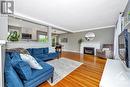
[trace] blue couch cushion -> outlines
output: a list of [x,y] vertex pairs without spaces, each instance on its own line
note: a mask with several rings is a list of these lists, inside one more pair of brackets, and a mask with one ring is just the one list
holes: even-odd
[[32,48],[27,48],[29,49],[25,49],[32,55],[33,53]]
[[43,60],[41,59],[45,58],[49,56],[45,54],[40,54],[38,55],[31,55],[35,58],[37,58]]
[[11,55],[11,62],[12,66],[15,66],[19,61],[23,61],[22,60],[19,53],[17,52],[12,52]]
[[43,54],[43,48],[33,48],[32,52],[33,50],[33,55],[36,55]]
[[33,79],[42,74],[43,73],[47,72],[49,70],[54,69],[52,66],[44,62],[39,62],[39,64],[44,68],[40,70],[34,69],[32,69],[32,74],[31,79]]
[[58,53],[56,52],[52,53],[50,53],[48,54],[48,58],[54,59],[54,58],[58,57]]
[[17,74],[11,65],[10,61],[11,59],[10,60],[10,56],[7,52],[6,54],[5,61],[5,67],[4,71],[5,77],[5,83],[6,87],[24,87],[22,82]]
[[44,54],[48,54],[49,52],[49,48],[47,47],[48,48],[43,48],[43,52]]
[[[39,64],[44,68],[40,70],[34,69],[32,69],[32,73],[31,78],[30,80],[25,80],[22,82],[26,85],[30,85],[34,82],[36,82],[39,78],[39,82],[44,82],[45,81],[49,79],[53,74],[54,68],[50,65],[44,62],[39,62]],[[46,77],[47,77],[47,78],[46,79]],[[42,81],[41,80],[42,78]]]
[[28,65],[29,64],[23,61],[19,61],[14,67],[15,71],[16,70],[20,77],[21,78],[25,80],[29,80],[31,77],[32,72],[30,66]]
[[42,60],[36,57],[34,57],[38,63],[41,62],[42,62]]
[[11,65],[11,61],[10,54],[6,52],[5,59],[5,67],[7,67]]
[[47,47],[45,48],[31,48],[27,49],[28,51],[31,55],[32,56],[35,58],[39,59],[43,61],[44,61],[56,58],[57,56],[58,58],[59,52],[57,52],[49,53],[49,48]]

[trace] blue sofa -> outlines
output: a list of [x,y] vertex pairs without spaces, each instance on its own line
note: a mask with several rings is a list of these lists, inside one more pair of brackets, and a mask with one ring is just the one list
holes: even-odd
[[49,48],[48,47],[46,48],[31,48],[27,49],[30,54],[34,57],[39,59],[43,61],[46,61],[52,59],[60,57],[59,56],[59,52],[55,52],[49,53]]
[[[6,52],[5,65],[5,70],[4,75],[5,73],[5,87],[35,87],[44,82],[50,78],[51,78],[52,82],[53,80],[53,74],[54,68],[50,65],[38,59],[38,63],[44,68],[40,70],[29,68],[29,66],[26,62],[22,61],[18,52]],[[35,51],[31,49],[32,52],[30,52],[34,54],[32,55],[38,57],[36,58],[41,58],[43,60],[45,60],[40,57],[39,57],[38,53],[43,53],[41,52],[43,49],[40,49],[41,51]],[[50,57],[47,59],[49,59],[53,56],[51,55],[55,56],[53,54],[49,54]],[[35,52],[37,53],[34,53]]]

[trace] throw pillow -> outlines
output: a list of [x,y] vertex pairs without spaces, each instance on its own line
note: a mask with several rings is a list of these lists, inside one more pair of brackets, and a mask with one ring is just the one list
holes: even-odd
[[28,52],[29,51],[23,48],[15,48],[13,49],[6,49],[7,52],[16,52],[24,54],[31,54]]
[[55,51],[55,49],[51,47],[49,47],[49,53],[54,53]]
[[111,50],[109,48],[103,48],[102,51],[104,51]]
[[22,48],[18,48],[19,52],[22,54],[30,54],[26,49]]
[[31,68],[38,69],[43,69],[41,65],[35,60],[35,58],[30,55],[26,54],[20,54],[22,60],[26,62],[30,65]]
[[31,77],[32,72],[30,67],[27,63],[23,61],[19,61],[16,65],[15,67],[14,65],[14,68],[19,75],[20,77],[21,78],[25,80],[29,80]]

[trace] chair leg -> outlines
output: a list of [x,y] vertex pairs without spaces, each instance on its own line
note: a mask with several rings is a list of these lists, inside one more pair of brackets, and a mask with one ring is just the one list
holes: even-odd
[[51,78],[51,83],[53,83],[53,74]]

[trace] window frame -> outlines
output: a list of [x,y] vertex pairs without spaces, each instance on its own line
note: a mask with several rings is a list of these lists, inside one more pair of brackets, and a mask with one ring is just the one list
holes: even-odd
[[39,43],[39,35],[44,35],[48,37],[47,34],[47,32],[41,31],[38,30],[37,33],[37,40]]

